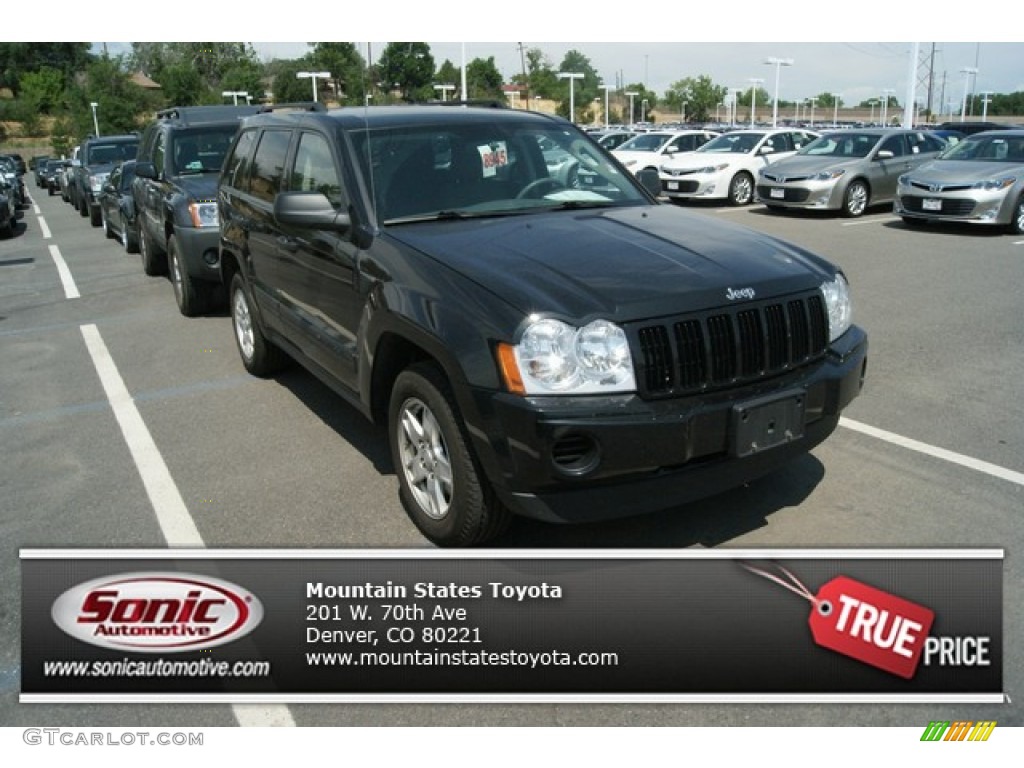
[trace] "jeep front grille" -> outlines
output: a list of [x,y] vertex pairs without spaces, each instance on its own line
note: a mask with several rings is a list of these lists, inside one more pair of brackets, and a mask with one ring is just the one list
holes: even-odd
[[779,374],[819,358],[824,355],[828,342],[828,321],[822,296],[817,290],[790,297],[721,308],[706,312],[669,318],[655,324],[639,324],[630,331],[640,395],[655,397],[680,395],[723,388]]

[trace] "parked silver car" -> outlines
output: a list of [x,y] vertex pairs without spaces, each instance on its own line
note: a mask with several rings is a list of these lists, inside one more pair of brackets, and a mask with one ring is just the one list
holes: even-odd
[[911,226],[928,222],[955,221],[1008,227],[1010,231],[1019,234],[1024,233],[1024,130],[999,130],[970,135],[949,149],[932,162],[900,177],[898,196],[894,203],[894,212]]
[[849,217],[860,217],[870,206],[891,203],[895,197],[898,177],[935,158],[948,145],[940,137],[920,130],[875,128],[827,132],[792,156],[760,169],[757,187],[758,198],[771,210],[795,208],[839,211]]

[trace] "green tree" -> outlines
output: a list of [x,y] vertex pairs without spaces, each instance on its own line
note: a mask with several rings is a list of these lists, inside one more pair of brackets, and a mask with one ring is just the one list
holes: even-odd
[[435,98],[442,98],[451,99],[461,86],[461,70],[450,61],[446,59],[438,69],[434,77],[435,85],[449,85],[454,86],[454,90],[450,89],[446,89],[443,94],[440,92],[435,93]]
[[477,58],[468,63],[466,69],[468,94],[470,99],[493,99],[504,100],[505,96],[502,90],[503,78],[496,66],[493,56],[486,59]]
[[539,96],[545,99],[559,99],[559,88],[560,82],[550,61],[540,48],[531,48],[526,51],[525,55],[527,63],[527,83],[531,96]]
[[[558,114],[575,122],[587,123],[593,120],[592,102],[599,95],[601,79],[588,58],[578,50],[572,49],[567,52],[554,75],[557,80],[557,97],[560,103],[557,109]],[[573,79],[570,87],[570,78],[560,78],[559,74],[583,74],[583,77]],[[569,116],[570,96],[574,104],[576,115]]]
[[22,90],[20,100],[24,107],[24,111],[38,114],[50,114],[60,106],[66,85],[64,75],[58,70],[51,67],[44,67],[35,72],[25,73],[21,78]]
[[378,69],[380,80],[379,86],[384,92],[399,91],[403,99],[420,100],[426,101],[434,96],[433,89],[434,61],[428,45],[422,42],[387,43],[378,63]]
[[94,60],[87,68],[82,83],[76,82],[67,90],[66,101],[69,107],[69,120],[74,135],[81,137],[95,132],[91,104],[96,102],[96,117],[101,135],[125,133],[140,129],[150,106],[145,91],[130,80],[123,57],[110,57],[104,55]]
[[300,71],[309,71],[312,63],[307,57],[300,59],[276,62],[273,77],[273,101],[277,103],[306,102],[312,100],[312,87],[309,79],[301,79],[296,76]]
[[65,82],[70,82],[74,74],[82,69],[93,58],[90,53],[91,43],[59,42],[13,42],[0,44],[0,87],[9,87],[15,97],[20,96],[22,88],[22,78],[25,74],[37,72],[46,67],[62,73]]
[[673,83],[664,96],[663,103],[678,113],[681,120],[685,112],[687,121],[700,122],[707,121],[720,103],[724,102],[728,91],[726,87],[714,84],[710,76],[701,75],[697,77],[687,77]]
[[[133,43],[128,65],[132,69],[144,72],[163,87],[166,106],[223,103],[222,90],[248,90],[254,99],[262,95],[261,77],[263,69],[251,44],[235,42],[167,42],[163,43]],[[192,70],[192,74],[186,74],[186,69]]]
[[368,74],[365,59],[358,51],[354,42],[322,42],[312,44],[312,65],[319,71],[327,71],[331,73],[333,91],[341,104],[358,105],[363,104],[368,84]]

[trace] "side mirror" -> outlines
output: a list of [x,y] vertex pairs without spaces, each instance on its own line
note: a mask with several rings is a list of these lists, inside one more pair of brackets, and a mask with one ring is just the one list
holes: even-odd
[[877,160],[886,160],[894,158],[894,153],[890,150],[883,150],[885,149],[877,151],[875,158]]
[[139,161],[136,165],[136,176],[149,179],[157,179],[156,169],[153,163],[148,161]]
[[638,172],[637,177],[642,186],[654,197],[658,197],[661,193],[661,184],[658,172],[649,168],[645,168]]
[[775,147],[768,145],[763,145],[758,151],[758,155],[764,155],[771,154],[775,153]]
[[275,197],[273,211],[275,219],[284,224],[315,229],[331,230],[343,233],[351,230],[352,224],[351,217],[346,213],[336,210],[324,194],[317,192],[282,192]]

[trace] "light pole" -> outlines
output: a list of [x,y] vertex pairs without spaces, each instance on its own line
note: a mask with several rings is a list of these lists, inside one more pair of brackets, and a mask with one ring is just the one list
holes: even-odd
[[97,102],[91,102],[90,105],[91,108],[94,126],[95,136],[99,137],[100,135],[98,124],[97,112],[98,104]]
[[780,71],[782,66],[791,66],[795,63],[793,59],[787,58],[770,57],[765,60],[765,64],[775,66],[775,87],[773,111],[772,126],[777,128],[778,112],[779,90]]
[[298,79],[312,79],[312,86],[313,100],[314,102],[318,101],[317,79],[330,79],[330,72],[310,72],[302,71],[295,74]]
[[966,117],[966,112],[967,100],[970,78],[973,75],[977,75],[978,69],[974,67],[965,67],[960,70],[963,75],[964,73],[964,90],[962,102],[961,117],[961,122],[964,122]]
[[887,107],[890,94],[894,94],[895,93],[894,89],[883,89],[882,115],[881,120],[883,127],[888,127],[887,114]]
[[751,117],[750,124],[751,128],[755,127],[756,99],[756,91],[759,86],[764,83],[764,78],[749,78],[749,82],[751,83]]
[[[437,84],[433,86],[435,90],[440,91],[442,101],[447,101],[447,93],[450,91],[454,91],[456,86],[453,84],[448,83],[444,84]],[[518,97],[518,92],[514,92],[515,93]]]
[[982,116],[982,121],[987,120],[987,108],[988,104],[992,101],[991,97],[994,92],[990,91],[981,91],[983,109]]
[[681,101],[681,123],[685,125],[686,121],[686,108],[688,104],[688,101]]
[[814,112],[816,104],[817,98],[813,97],[808,99],[810,103],[811,107],[810,118],[810,128],[813,129],[814,127]]
[[834,109],[833,124],[833,128],[838,128],[838,111],[841,99],[841,94],[834,94]]
[[603,83],[600,83],[598,87],[603,89],[605,93],[604,110],[605,108],[605,130],[609,129],[610,125],[609,110],[609,93],[612,88],[613,87]]
[[641,101],[641,123],[646,123],[646,112],[649,101],[646,98]]
[[568,79],[570,83],[570,122],[575,123],[574,98],[574,84],[577,79],[584,79],[584,73],[572,72],[560,72],[558,75],[559,79]]
[[868,102],[871,109],[870,118],[870,123],[874,125],[874,111],[875,105],[879,103],[875,100],[871,100]]
[[250,95],[247,91],[222,91],[222,97],[232,97],[234,105],[237,106],[239,97],[244,97],[248,103]]
[[629,97],[630,101],[630,127],[632,128],[634,125],[634,98],[639,95],[639,92],[634,91],[631,91],[624,93]]

